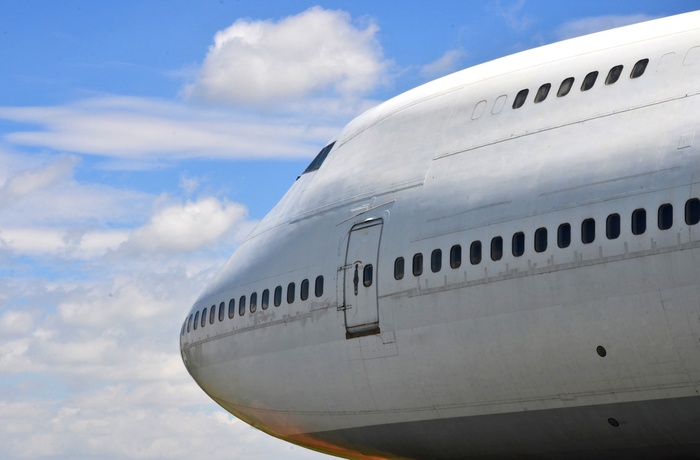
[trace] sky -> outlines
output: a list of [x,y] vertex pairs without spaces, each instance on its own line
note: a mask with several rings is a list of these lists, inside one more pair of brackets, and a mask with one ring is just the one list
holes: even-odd
[[3,458],[18,459],[325,459],[330,457],[287,444],[247,426],[218,407],[195,385],[182,364],[178,347],[180,325],[199,292],[251,230],[277,202],[320,149],[351,119],[378,103],[435,78],[515,52],[608,28],[700,9],[700,1],[649,0],[565,2],[521,0],[445,1],[339,1],[123,0],[119,2],[0,0],[0,375],[0,451]]

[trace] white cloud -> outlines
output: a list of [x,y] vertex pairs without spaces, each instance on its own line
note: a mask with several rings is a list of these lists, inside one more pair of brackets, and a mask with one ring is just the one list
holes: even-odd
[[50,164],[35,169],[23,171],[5,180],[5,183],[0,186],[0,208],[38,190],[47,188],[67,178],[72,174],[74,167],[77,162],[77,158],[72,156],[66,156],[59,158]]
[[563,24],[557,29],[556,34],[557,39],[561,40],[575,37],[623,26],[654,19],[656,17],[643,14],[635,14],[631,15],[609,15],[583,18],[567,22]]
[[[42,147],[58,151],[64,151],[136,161],[173,160],[187,158],[296,158],[313,157],[321,145],[336,134],[346,119],[366,106],[363,100],[339,108],[337,104],[316,104],[312,101],[297,108],[302,112],[294,114],[254,114],[191,106],[180,103],[150,99],[114,96],[89,99],[63,106],[49,107],[0,107],[0,119],[40,125],[38,129],[13,132],[5,135],[5,140],[14,145]],[[338,113],[331,112],[338,108]]]
[[462,50],[448,50],[439,58],[435,61],[425,65],[421,69],[421,75],[425,78],[433,79],[455,72],[458,68],[460,61],[464,58],[465,54]]
[[169,206],[159,211],[153,216],[148,224],[133,231],[127,243],[128,248],[149,252],[175,252],[190,251],[210,244],[220,239],[245,218],[248,210],[242,205],[219,200],[212,197],[207,197],[194,202],[189,201],[183,205],[177,205]]
[[238,20],[230,27],[217,33],[195,82],[185,87],[183,91],[186,98],[218,103],[242,104],[267,107],[275,106],[281,101],[297,99],[328,90],[345,97],[367,93],[383,80],[388,66],[383,60],[380,46],[376,38],[378,26],[371,21],[361,29],[352,24],[350,16],[344,12],[314,7],[302,13],[285,18],[277,22],[267,21]]

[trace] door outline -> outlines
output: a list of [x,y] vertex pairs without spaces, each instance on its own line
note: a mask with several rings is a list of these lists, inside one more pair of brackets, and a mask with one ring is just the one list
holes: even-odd
[[[377,286],[378,273],[379,247],[383,226],[383,219],[373,219],[353,226],[348,234],[345,263],[341,268],[343,272],[342,308],[344,315],[347,339],[380,333],[379,323]],[[368,286],[364,276],[367,265],[373,265],[369,271],[373,274]]]

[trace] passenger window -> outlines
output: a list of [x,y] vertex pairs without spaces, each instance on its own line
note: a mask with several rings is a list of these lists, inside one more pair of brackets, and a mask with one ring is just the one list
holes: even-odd
[[452,269],[460,268],[461,264],[461,258],[462,256],[461,245],[453,245],[450,250],[450,265]]
[[643,75],[647,66],[649,59],[643,59],[639,61],[638,61],[633,68],[630,75],[630,79],[634,79],[639,77]]
[[535,251],[539,253],[544,252],[547,248],[547,229],[543,227],[539,228],[535,231],[534,240],[534,247]]
[[570,77],[564,80],[563,80],[557,93],[557,97],[562,97],[567,95],[570,91],[573,86],[573,84],[575,80],[573,77]]
[[517,109],[523,106],[527,98],[529,91],[528,89],[523,89],[517,94],[513,104],[512,107],[513,109]]
[[282,287],[278,285],[275,289],[274,294],[274,306],[278,308],[281,304],[282,300]]
[[261,303],[261,308],[264,310],[268,309],[269,305],[269,290],[265,289],[262,294]]
[[294,301],[295,297],[295,283],[293,282],[288,284],[287,293],[287,303],[291,305]]
[[[187,324],[187,332],[189,333],[191,329],[191,325],[193,317],[193,316],[192,313],[189,317]],[[196,325],[196,320],[195,323]]]
[[609,71],[605,81],[605,85],[609,85],[613,84],[618,81],[623,69],[623,65],[619,65],[614,67]]
[[207,308],[203,308],[205,309],[202,311],[200,327],[205,327],[206,324]]
[[551,85],[552,84],[548,83],[543,85],[539,88],[534,100],[535,103],[539,103],[545,100],[546,99],[551,88]]
[[323,276],[318,276],[315,281],[315,295],[317,298],[323,296],[324,280]]
[[482,247],[481,243],[478,239],[477,241],[472,242],[470,249],[470,263],[475,266],[481,262],[482,254]]
[[300,297],[302,301],[306,301],[308,299],[309,293],[309,283],[308,279],[304,279],[301,284],[300,289]]
[[558,227],[557,236],[557,243],[559,248],[566,248],[570,245],[571,241],[571,226],[567,223],[563,223]]
[[638,235],[643,234],[646,230],[646,210],[641,208],[636,210],[632,214],[632,218],[631,227],[633,235]]
[[490,252],[491,258],[493,261],[497,261],[501,259],[503,254],[503,241],[502,237],[498,236],[491,239]]
[[243,316],[245,315],[246,305],[246,298],[245,296],[241,296],[239,299],[239,316]]
[[224,320],[225,316],[225,302],[221,302],[219,306],[219,312],[218,317],[220,322],[222,322]]
[[673,208],[671,204],[667,203],[660,206],[658,212],[658,226],[660,230],[666,230],[671,228],[673,224]]
[[212,305],[212,306],[210,310],[209,321],[210,324],[214,324],[216,317],[216,305]]
[[235,315],[235,301],[234,299],[230,299],[228,309],[228,316],[230,319],[234,317]]
[[197,330],[199,321],[199,317],[200,313],[201,312],[197,311],[194,318],[194,325],[193,323],[194,330]]
[[608,216],[606,220],[606,237],[610,240],[614,240],[620,236],[621,226],[621,220],[619,214],[615,213]]
[[581,225],[581,237],[582,243],[587,244],[592,243],[595,239],[595,220],[592,218],[588,218],[583,221]]
[[403,257],[399,257],[395,260],[394,267],[394,278],[397,280],[401,280],[404,276],[404,259]]
[[492,109],[492,114],[495,115],[499,114],[503,109],[507,100],[507,96],[505,95],[500,95],[496,100]]
[[514,234],[512,240],[512,252],[513,256],[518,257],[522,256],[524,253],[525,245],[524,232],[519,232]]
[[441,270],[442,260],[442,252],[440,249],[436,249],[432,251],[431,256],[431,270],[433,273],[437,273]]
[[419,276],[422,274],[423,268],[423,258],[422,253],[416,253],[413,257],[413,261],[412,272],[414,276]]
[[251,294],[250,299],[250,303],[249,310],[251,314],[255,312],[257,309],[257,293],[255,292]]
[[369,287],[372,285],[373,279],[373,265],[371,264],[366,264],[363,269],[363,284],[365,287]]
[[700,221],[700,199],[695,198],[687,201],[685,207],[685,221],[687,225],[697,225]]
[[598,71],[593,71],[586,75],[581,87],[581,91],[587,91],[591,89],[594,85],[596,81],[598,75]]

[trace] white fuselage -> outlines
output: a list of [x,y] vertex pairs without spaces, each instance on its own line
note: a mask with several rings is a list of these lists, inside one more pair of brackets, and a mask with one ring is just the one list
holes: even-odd
[[[182,356],[189,373],[216,402],[241,419],[273,435],[316,450],[353,458],[552,458],[700,456],[700,222],[700,65],[700,13],[690,13],[557,43],[470,68],[402,94],[355,119],[339,135],[319,169],[305,173],[235,253],[195,303],[180,332]],[[574,78],[569,93],[560,96],[570,79]]]

